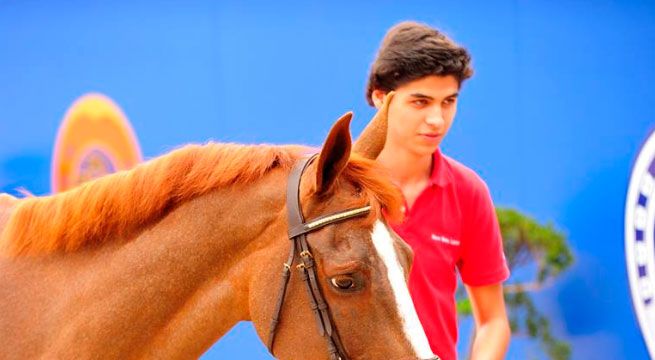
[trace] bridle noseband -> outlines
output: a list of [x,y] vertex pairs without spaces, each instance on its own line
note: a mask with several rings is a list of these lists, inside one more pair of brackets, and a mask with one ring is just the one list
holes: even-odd
[[290,270],[296,257],[296,251],[299,255],[299,264],[296,266],[307,290],[311,308],[315,315],[320,335],[326,338],[330,360],[348,360],[345,350],[340,340],[329,311],[328,306],[321,291],[316,273],[316,264],[307,242],[307,234],[329,225],[369,213],[371,208],[369,205],[319,217],[307,222],[304,221],[300,205],[300,179],[305,169],[317,157],[315,155],[303,159],[295,165],[289,177],[287,188],[287,197],[288,219],[289,226],[288,233],[289,238],[292,242],[288,258],[283,268],[282,281],[276,306],[269,333],[268,349],[273,355],[273,346],[287,287],[291,272]]

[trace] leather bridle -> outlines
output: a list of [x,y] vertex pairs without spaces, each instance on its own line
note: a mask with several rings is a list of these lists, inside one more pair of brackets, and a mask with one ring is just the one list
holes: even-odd
[[296,257],[296,251],[299,255],[299,264],[296,266],[306,287],[310,304],[316,319],[320,335],[326,338],[328,350],[331,360],[348,360],[348,357],[340,340],[326,301],[321,291],[316,272],[316,264],[307,242],[307,234],[322,228],[328,225],[370,213],[370,205],[322,216],[309,221],[305,222],[300,205],[300,179],[305,169],[317,157],[315,155],[303,159],[295,165],[289,177],[287,188],[288,227],[288,237],[292,241],[288,258],[283,267],[282,281],[276,306],[269,333],[269,339],[267,345],[269,350],[273,355],[273,346],[287,287],[291,272],[291,267]]
[[[309,165],[318,155],[304,158],[295,165],[290,174],[287,186],[286,201],[288,213],[288,237],[292,242],[287,260],[284,264],[282,276],[282,281],[269,333],[269,339],[267,343],[268,350],[273,354],[273,346],[283,304],[291,272],[291,268],[296,258],[296,251],[299,255],[299,264],[296,266],[305,285],[310,303],[316,319],[320,335],[326,339],[330,360],[345,360],[349,359],[341,342],[329,310],[328,305],[321,291],[316,272],[316,264],[307,241],[307,234],[320,229],[326,226],[353,218],[368,214],[371,209],[370,205],[321,216],[312,220],[305,222],[300,205],[300,182],[302,174]],[[426,360],[439,360],[438,355]]]

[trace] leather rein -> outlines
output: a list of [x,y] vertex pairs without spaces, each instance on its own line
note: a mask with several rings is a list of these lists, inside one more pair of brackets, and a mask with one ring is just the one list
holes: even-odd
[[316,270],[316,264],[307,241],[307,234],[329,225],[370,213],[370,205],[322,216],[306,222],[302,214],[300,203],[300,182],[302,174],[311,162],[316,158],[317,154],[304,158],[296,164],[290,174],[287,186],[288,236],[292,242],[288,258],[283,267],[282,281],[269,333],[269,339],[267,345],[269,351],[273,354],[273,346],[282,308],[284,301],[293,263],[297,257],[299,261],[297,268],[306,288],[311,308],[314,313],[320,335],[326,338],[330,360],[348,360],[348,357],[340,340],[326,301],[321,291]]

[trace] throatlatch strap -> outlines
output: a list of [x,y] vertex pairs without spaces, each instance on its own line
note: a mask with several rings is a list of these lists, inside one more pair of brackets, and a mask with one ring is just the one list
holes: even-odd
[[[301,213],[299,203],[300,181],[302,174],[306,168],[317,155],[302,159],[300,162],[296,163],[291,172],[289,178],[287,185],[287,204],[289,228],[303,224],[304,220]],[[269,339],[267,345],[269,352],[273,355],[273,347],[275,339],[276,330],[280,320],[282,308],[287,289],[293,264],[295,257],[295,251],[296,245],[294,240],[290,245],[289,256],[284,264],[281,284],[278,293],[278,299],[275,308],[269,331]]]
[[274,314],[269,331],[269,339],[267,343],[267,347],[270,353],[273,354],[273,345],[275,337],[277,326],[279,322],[281,313],[282,305],[283,305],[289,280],[290,279],[291,269],[295,255],[295,245],[291,243],[289,255],[287,260],[284,264],[282,278],[282,282],[278,291],[278,299],[275,307]]

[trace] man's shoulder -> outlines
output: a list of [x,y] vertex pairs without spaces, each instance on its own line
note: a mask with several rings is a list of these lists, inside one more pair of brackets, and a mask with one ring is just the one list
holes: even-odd
[[467,166],[445,154],[442,154],[444,162],[447,166],[450,172],[455,185],[460,190],[476,192],[488,192],[488,188],[486,182],[473,170]]

